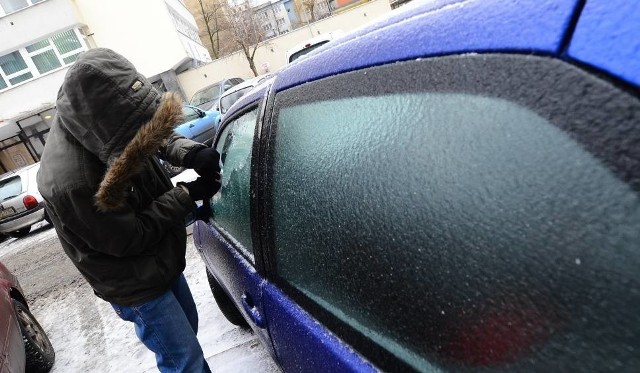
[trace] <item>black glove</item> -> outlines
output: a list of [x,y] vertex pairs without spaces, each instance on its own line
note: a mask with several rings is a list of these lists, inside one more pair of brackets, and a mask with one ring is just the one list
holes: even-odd
[[202,200],[210,198],[219,190],[221,185],[220,180],[219,173],[217,178],[206,176],[200,177],[193,181],[187,183],[179,182],[177,186],[184,186],[188,191],[189,195],[193,201]]
[[205,177],[217,178],[220,171],[219,163],[220,161],[220,155],[215,149],[208,147],[203,148],[197,148],[190,151],[185,157],[184,163],[186,167],[194,169],[199,175]]

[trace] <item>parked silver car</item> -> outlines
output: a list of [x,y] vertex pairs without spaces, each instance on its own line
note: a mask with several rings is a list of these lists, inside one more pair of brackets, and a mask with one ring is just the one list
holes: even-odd
[[36,175],[41,164],[37,163],[17,170],[11,171],[0,176],[0,232],[13,237],[23,237],[29,233],[32,225],[48,219],[45,212],[43,199],[38,190],[36,180]]
[[225,92],[224,92],[220,98],[217,106],[221,116],[221,121],[224,117],[224,115],[235,102],[244,95],[250,91],[255,87],[263,83],[271,78],[276,75],[273,73],[268,73],[246,80],[241,83],[236,85]]

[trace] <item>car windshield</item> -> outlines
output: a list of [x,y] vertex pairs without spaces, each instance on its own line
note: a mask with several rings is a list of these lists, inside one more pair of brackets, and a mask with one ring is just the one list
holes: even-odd
[[222,114],[226,113],[233,103],[234,103],[239,99],[245,94],[253,88],[253,86],[248,86],[250,87],[243,88],[222,97],[220,101],[220,111]]
[[188,122],[199,118],[199,115],[197,111],[192,108],[184,106],[182,110],[183,114],[183,122]]
[[190,105],[197,106],[214,100],[219,97],[220,88],[220,84],[216,84],[206,88],[202,90],[195,93],[190,102]]
[[292,62],[297,59],[309,53],[330,41],[326,40],[313,45],[299,51],[291,55],[288,62]]
[[22,189],[22,185],[21,180],[19,176],[16,176],[0,181],[0,202],[10,198],[14,197],[20,194]]

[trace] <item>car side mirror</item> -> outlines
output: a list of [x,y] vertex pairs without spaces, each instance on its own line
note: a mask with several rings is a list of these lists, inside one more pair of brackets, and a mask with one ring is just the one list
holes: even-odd
[[200,118],[203,118],[206,114],[205,112],[199,109],[197,109],[197,113]]

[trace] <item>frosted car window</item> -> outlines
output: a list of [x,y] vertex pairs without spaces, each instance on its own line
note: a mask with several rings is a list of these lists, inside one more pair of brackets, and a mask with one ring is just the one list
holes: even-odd
[[[272,187],[274,232],[278,276],[339,319],[419,371],[433,364],[456,367],[493,366],[497,371],[536,367],[541,371],[568,370],[575,358],[595,368],[603,356],[631,356],[624,338],[632,338],[628,328],[613,329],[609,321],[632,317],[624,303],[629,294],[611,293],[602,283],[637,278],[637,244],[640,240],[640,204],[637,194],[565,132],[524,106],[498,98],[458,93],[410,93],[323,101],[281,108],[277,114]],[[594,283],[583,292],[585,279]],[[558,369],[558,360],[568,365]],[[629,324],[636,334],[638,325]],[[527,357],[514,363],[515,357]]]
[[225,127],[218,141],[216,149],[221,155],[222,168],[221,173],[222,179],[220,192],[211,200],[214,221],[234,239],[240,243],[247,256],[253,259],[253,252],[251,240],[250,213],[249,205],[250,201],[249,188],[252,145],[257,116],[257,109],[243,115]]

